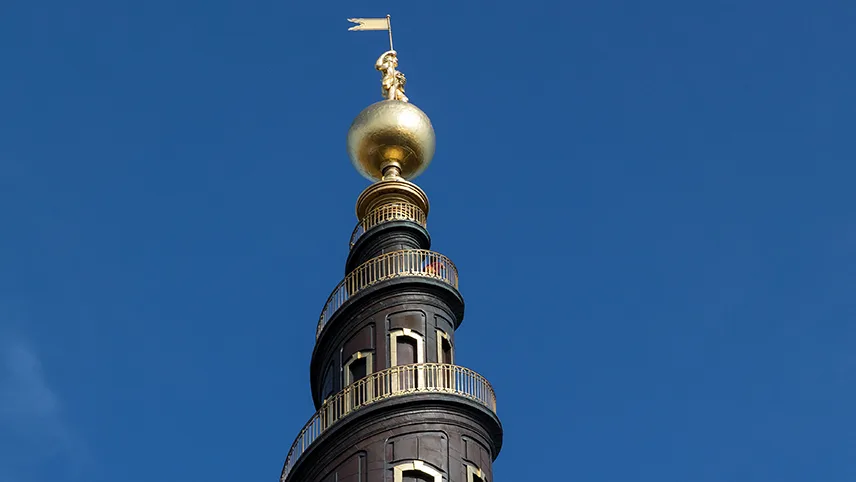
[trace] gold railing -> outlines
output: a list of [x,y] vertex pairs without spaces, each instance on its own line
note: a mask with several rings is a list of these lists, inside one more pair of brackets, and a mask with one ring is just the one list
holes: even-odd
[[368,213],[363,219],[359,221],[351,235],[350,242],[350,247],[353,247],[357,240],[366,232],[372,228],[383,223],[402,220],[415,222],[424,227],[427,225],[427,218],[424,212],[417,206],[413,204],[400,202],[382,205]]
[[456,288],[458,287],[458,276],[456,267],[447,257],[432,251],[415,249],[395,251],[373,258],[360,265],[348,274],[345,278],[333,291],[327,300],[319,318],[316,335],[318,337],[329,319],[347,300],[361,290],[386,279],[402,276],[416,276],[434,278],[445,282]]
[[324,431],[350,413],[368,405],[391,397],[424,392],[454,394],[472,400],[485,406],[496,413],[496,398],[492,387],[486,379],[472,370],[459,366],[448,364],[426,363],[398,366],[374,373],[350,385],[340,392],[327,399],[300,432],[288,453],[282,475],[283,482],[298,459]]

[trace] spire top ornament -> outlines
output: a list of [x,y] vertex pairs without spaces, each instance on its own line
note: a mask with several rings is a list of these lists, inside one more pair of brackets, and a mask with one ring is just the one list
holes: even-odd
[[357,24],[351,27],[349,31],[388,30],[390,48],[377,59],[374,67],[381,73],[382,95],[384,100],[371,105],[362,111],[353,122],[348,133],[348,152],[354,167],[365,177],[374,181],[391,180],[410,180],[422,173],[431,161],[435,148],[435,135],[429,117],[417,107],[410,103],[404,92],[406,78],[398,69],[397,52],[393,49],[391,20],[389,15],[384,18],[348,18],[350,22]]

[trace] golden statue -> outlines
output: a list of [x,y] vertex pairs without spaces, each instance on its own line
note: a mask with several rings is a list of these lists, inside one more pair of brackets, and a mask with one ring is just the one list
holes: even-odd
[[404,93],[406,81],[404,74],[397,70],[398,65],[397,54],[395,50],[390,50],[383,53],[376,62],[375,68],[382,73],[382,94],[385,99],[393,100],[397,100],[408,103],[408,99]]

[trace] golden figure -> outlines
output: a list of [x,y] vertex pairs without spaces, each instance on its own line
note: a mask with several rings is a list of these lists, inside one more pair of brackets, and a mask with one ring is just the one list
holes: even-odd
[[390,50],[381,54],[376,63],[375,68],[382,73],[382,94],[385,99],[397,100],[408,103],[408,99],[404,93],[406,81],[404,74],[397,70],[398,63],[396,51]]

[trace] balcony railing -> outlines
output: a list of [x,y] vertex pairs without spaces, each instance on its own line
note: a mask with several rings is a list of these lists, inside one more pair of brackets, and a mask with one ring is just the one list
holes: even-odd
[[298,459],[322,433],[351,412],[388,398],[415,393],[444,393],[460,396],[474,401],[483,405],[495,413],[496,409],[496,398],[492,387],[486,379],[472,370],[459,366],[448,364],[427,363],[398,366],[373,373],[347,387],[342,391],[327,399],[316,413],[303,428],[290,448],[282,475],[283,482]]
[[357,240],[366,232],[372,228],[383,223],[394,221],[412,221],[424,227],[428,224],[426,215],[418,206],[408,203],[389,203],[381,206],[371,211],[361,220],[357,224],[350,238],[350,247],[353,247]]
[[353,270],[345,278],[333,291],[326,302],[319,319],[316,335],[318,337],[329,319],[347,300],[361,290],[387,279],[403,276],[417,276],[438,279],[458,288],[458,276],[456,267],[448,258],[438,253],[427,250],[415,250],[395,251],[370,259]]

